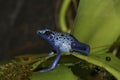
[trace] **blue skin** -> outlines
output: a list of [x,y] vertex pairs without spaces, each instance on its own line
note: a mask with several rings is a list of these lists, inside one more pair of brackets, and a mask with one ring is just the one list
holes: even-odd
[[[90,49],[89,45],[87,45],[78,41],[77,39],[70,34],[66,33],[62,33],[50,30],[51,29],[45,29],[43,30],[38,30],[37,33],[40,37],[47,41],[54,49],[56,51],[57,55],[54,61],[50,67],[46,69],[41,70],[40,72],[47,72],[53,70],[57,65],[61,57],[61,54],[64,52],[76,52],[84,55],[88,55],[90,51]],[[55,52],[50,52],[49,55],[51,55]]]

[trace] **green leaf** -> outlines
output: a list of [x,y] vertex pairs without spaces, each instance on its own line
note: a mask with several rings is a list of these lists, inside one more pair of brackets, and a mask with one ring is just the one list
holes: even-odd
[[86,43],[90,44],[91,48],[98,47],[98,46],[111,45],[118,37],[119,35],[120,37],[120,1],[118,0],[80,0],[80,2],[76,18],[74,24],[74,26],[71,33],[79,40]]
[[76,76],[74,75],[73,74],[71,70],[65,66],[61,65],[59,66],[55,69],[49,72],[44,73],[38,72],[34,72],[31,78],[31,80],[78,80]]
[[[117,39],[120,35],[120,0],[80,0],[79,7],[78,6],[78,11],[74,24],[74,26],[71,33],[80,41],[86,43],[90,45],[91,49],[90,54],[89,56],[85,56],[77,54],[72,54],[75,56],[81,59],[86,60],[86,61],[104,68],[105,69],[113,75],[119,80],[120,80],[120,60],[115,57],[114,55],[110,54],[107,53],[107,52],[111,46]],[[106,61],[106,57],[110,57],[111,59],[111,61]],[[104,46],[105,47],[100,47],[100,46]],[[120,44],[119,42],[118,44]]]
[[60,27],[63,32],[69,32],[68,28],[67,30],[66,18],[66,14],[69,4],[70,6],[71,0],[63,0],[62,3],[59,15],[59,23]]
[[[109,53],[105,54],[107,53],[104,53],[102,54],[93,55],[85,56],[78,54],[71,54],[73,55],[88,62],[101,67],[105,69],[113,75],[119,80],[120,78],[120,66],[119,62],[120,64],[120,60],[116,58],[116,57]],[[112,60],[108,61],[106,60],[107,56],[108,57]]]

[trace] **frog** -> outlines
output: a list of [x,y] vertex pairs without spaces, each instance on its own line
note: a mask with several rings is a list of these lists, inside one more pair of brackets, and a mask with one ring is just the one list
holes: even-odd
[[51,55],[55,53],[56,53],[56,56],[51,66],[50,64],[50,67],[45,69],[40,70],[40,72],[47,72],[52,70],[55,69],[60,60],[62,53],[67,52],[65,53],[70,53],[74,52],[82,55],[88,56],[90,51],[90,46],[87,44],[81,42],[77,40],[74,36],[69,33],[61,32],[54,31],[50,29],[40,29],[42,30],[37,30],[37,33],[39,36],[40,37],[44,40],[48,42],[48,44],[52,46],[54,50],[50,52],[49,51],[49,55]]

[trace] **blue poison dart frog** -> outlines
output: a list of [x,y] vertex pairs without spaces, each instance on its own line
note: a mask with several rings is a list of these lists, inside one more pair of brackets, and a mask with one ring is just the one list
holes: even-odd
[[[79,42],[77,39],[70,34],[69,33],[65,33],[53,31],[49,29],[46,29],[42,30],[38,30],[37,33],[40,37],[47,41],[53,48],[54,50],[57,54],[57,55],[54,61],[50,67],[46,69],[41,70],[40,72],[47,72],[54,69],[57,65],[60,59],[62,51],[63,52],[74,52],[79,53],[84,55],[88,55],[90,51],[90,49],[89,45]],[[51,54],[50,55],[54,53],[53,51],[49,53]]]

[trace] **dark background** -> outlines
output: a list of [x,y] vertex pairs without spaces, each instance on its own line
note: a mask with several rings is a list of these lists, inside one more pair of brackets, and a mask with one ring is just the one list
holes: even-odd
[[49,46],[41,39],[39,37],[36,33],[37,30],[39,29],[48,28],[52,29],[56,29],[56,23],[55,15],[54,15],[56,11],[56,4],[57,0],[0,0],[0,58],[6,59],[4,58],[8,57],[7,58],[15,55],[19,55],[27,53],[35,53],[48,52],[49,48]]

